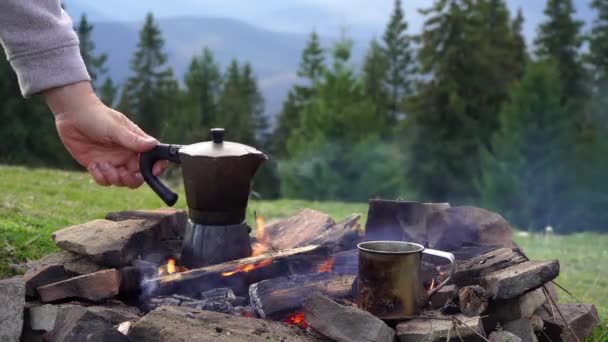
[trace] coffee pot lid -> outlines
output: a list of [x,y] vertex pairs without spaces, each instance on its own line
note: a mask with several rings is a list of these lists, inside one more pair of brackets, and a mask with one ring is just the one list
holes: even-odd
[[224,141],[225,130],[222,128],[212,128],[210,131],[211,141],[201,142],[189,145],[182,146],[179,150],[179,154],[184,154],[195,157],[210,157],[214,158],[223,157],[235,157],[253,154],[263,155],[264,154],[253,147],[233,142]]

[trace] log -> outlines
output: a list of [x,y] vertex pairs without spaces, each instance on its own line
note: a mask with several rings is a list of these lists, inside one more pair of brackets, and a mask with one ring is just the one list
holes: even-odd
[[443,307],[447,302],[455,297],[458,292],[458,290],[455,285],[447,285],[440,289],[440,290],[430,297],[431,308],[435,309],[439,309]]
[[487,310],[488,306],[488,299],[486,295],[485,291],[482,287],[474,285],[475,286],[467,286],[460,289],[459,294],[459,306],[462,313],[467,316],[472,317],[479,316]]
[[480,278],[490,273],[525,262],[527,259],[515,250],[508,248],[501,248],[464,261],[457,262],[455,274],[453,276],[451,282],[454,284],[461,286],[473,285],[479,283]]
[[481,317],[467,317],[462,315],[446,316],[436,312],[429,313],[424,313],[421,317],[400,323],[396,326],[398,340],[401,342],[412,342],[427,341],[431,342],[448,341],[483,341],[486,339],[479,336],[485,336]]
[[327,247],[332,253],[349,250],[356,248],[356,246],[360,241],[360,226],[359,221],[362,215],[358,214],[353,214],[344,220],[328,228],[318,236],[311,240],[309,244],[321,245]]
[[355,279],[356,275],[340,275],[328,272],[324,273],[305,274],[274,278],[265,280],[251,285],[249,289],[250,303],[260,317],[268,317],[280,319],[301,309],[306,301],[314,293],[318,292],[336,299],[352,297],[352,285]]
[[110,269],[72,278],[40,287],[39,286],[38,291],[41,301],[45,303],[70,298],[75,298],[93,301],[99,301],[113,297],[119,293],[120,283],[120,272],[115,269]]
[[597,310],[595,306],[591,304],[585,304],[570,303],[566,304],[557,304],[566,321],[565,322],[555,308],[548,305],[540,308],[536,313],[544,321],[544,330],[545,334],[541,334],[541,341],[572,341],[582,341],[591,335],[600,322]]
[[[311,242],[323,234],[331,227],[335,225],[335,221],[327,214],[311,209],[305,209],[295,215],[288,218],[273,223],[265,227],[261,242],[265,242],[269,244],[272,249],[277,250],[291,249],[305,246],[315,244]],[[260,233],[256,233],[256,236],[260,237]]]
[[516,298],[526,293],[536,289],[559,276],[559,260],[553,260],[551,261],[529,261],[501,270],[492,273],[482,278],[481,285],[489,296],[494,300],[504,300]]
[[230,261],[223,263],[149,279],[142,282],[142,289],[146,295],[151,296],[176,293],[196,297],[203,291],[219,287],[231,288],[237,294],[246,293],[250,284],[291,272],[302,273],[317,269],[318,265],[328,259],[328,249],[317,245],[312,245],[293,249],[269,252],[256,256]]
[[367,312],[351,306],[344,306],[337,303],[325,296],[315,292],[305,303],[305,322],[317,332],[326,337],[339,342],[361,341],[380,342],[393,342],[395,338],[395,331],[378,318]]

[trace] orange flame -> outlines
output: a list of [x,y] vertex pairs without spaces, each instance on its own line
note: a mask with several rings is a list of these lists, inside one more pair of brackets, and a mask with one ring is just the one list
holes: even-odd
[[305,320],[305,316],[304,312],[299,312],[289,317],[285,322],[288,324],[295,325],[299,326],[303,328],[307,328],[308,326],[307,322]]
[[335,257],[332,257],[330,258],[321,264],[319,265],[318,272],[322,273],[327,272],[331,272],[333,268],[333,266],[335,262]]
[[187,271],[188,269],[184,267],[180,266],[176,266],[176,262],[175,259],[170,258],[167,262],[167,264],[160,267],[159,266],[158,273],[159,276],[175,274],[181,272]]
[[433,290],[435,287],[435,279],[433,276],[432,281],[430,285],[429,290],[429,291]]
[[269,250],[269,243],[268,238],[265,233],[265,224],[263,216],[256,216],[256,238],[257,242],[252,245],[252,256],[257,256],[262,254]]
[[250,264],[242,264],[237,266],[235,270],[221,273],[221,275],[225,277],[235,275],[233,274],[242,273],[240,272],[246,273],[269,265],[273,263],[272,259],[264,259],[259,262]]

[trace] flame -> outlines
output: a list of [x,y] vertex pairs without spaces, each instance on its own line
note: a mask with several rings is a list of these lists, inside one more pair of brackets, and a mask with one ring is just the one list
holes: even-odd
[[288,324],[295,325],[299,326],[303,328],[307,328],[309,326],[308,325],[305,320],[305,316],[304,312],[299,312],[289,317],[285,322]]
[[252,256],[257,256],[262,254],[269,250],[269,244],[268,238],[265,234],[265,224],[264,219],[261,215],[256,217],[256,238],[257,242],[252,245]]
[[331,257],[320,265],[319,264],[318,272],[322,273],[327,272],[331,272],[334,264],[335,262],[335,257]]
[[269,258],[270,259],[265,259],[260,261],[260,262],[248,264],[243,264],[239,265],[234,269],[236,270],[221,273],[221,275],[225,277],[235,275],[233,274],[241,273],[241,272],[245,273],[270,265],[273,261]]
[[176,262],[175,259],[170,258],[167,262],[167,264],[160,267],[159,267],[158,271],[158,275],[160,276],[176,274],[177,273],[187,271],[188,269],[182,266],[176,266]]
[[435,287],[435,279],[433,276],[432,281],[430,285],[429,290],[429,291],[433,290]]

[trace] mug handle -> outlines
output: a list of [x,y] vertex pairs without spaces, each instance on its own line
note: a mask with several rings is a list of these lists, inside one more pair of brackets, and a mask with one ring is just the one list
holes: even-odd
[[448,277],[442,282],[428,293],[427,297],[429,298],[443,287],[449,282],[455,271],[455,257],[452,253],[431,249],[423,249],[422,253],[439,257],[447,259],[450,261],[450,269]]

